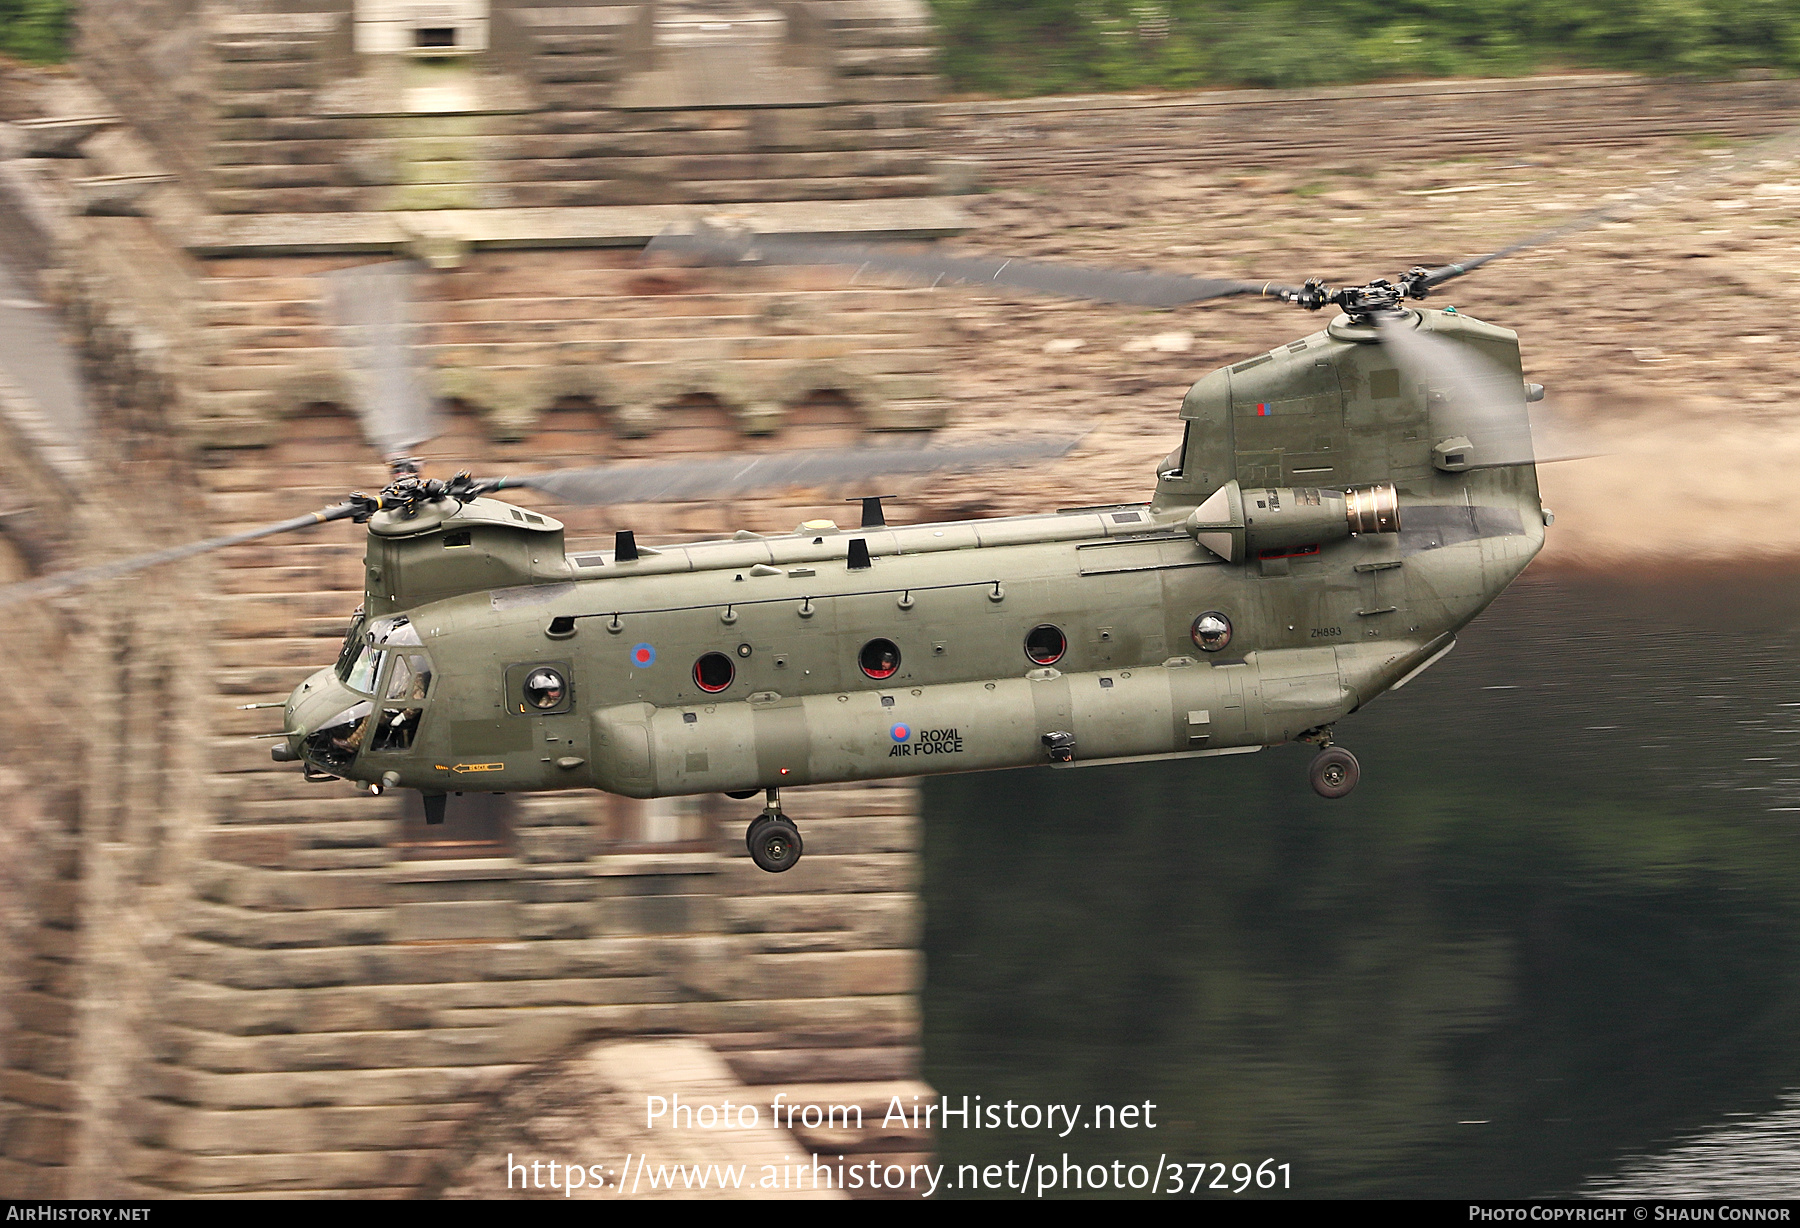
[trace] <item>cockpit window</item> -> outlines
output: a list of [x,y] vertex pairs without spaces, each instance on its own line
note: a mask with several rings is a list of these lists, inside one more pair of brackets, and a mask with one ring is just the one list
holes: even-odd
[[421,641],[416,629],[405,615],[393,618],[378,620],[369,627],[368,642],[377,647],[421,646]]
[[341,681],[348,676],[348,671],[357,651],[361,648],[364,642],[361,634],[365,618],[363,610],[359,607],[354,614],[346,634],[335,669]]
[[372,694],[383,663],[388,654],[384,651],[372,649],[364,644],[352,662],[343,679],[345,685],[351,690],[364,694]]
[[427,697],[431,679],[430,659],[421,654],[397,654],[390,671],[384,697],[389,700],[422,700]]
[[383,709],[380,721],[376,729],[371,749],[375,751],[406,750],[412,746],[422,715],[421,708],[405,709]]
[[1159,480],[1175,480],[1184,476],[1184,459],[1193,444],[1194,423],[1190,421],[1186,424],[1182,444],[1170,453],[1157,467]]
[[[363,621],[360,611],[338,663],[337,674],[348,688],[364,694],[373,694],[385,663],[394,648],[419,647],[421,642],[416,629],[405,616],[375,620],[360,637]],[[389,699],[423,699],[430,680],[429,662],[423,654],[404,654],[396,666],[387,691]],[[403,692],[395,693],[395,686],[401,687]]]
[[[375,751],[407,750],[412,746],[423,716],[422,704],[429,692],[432,676],[429,658],[422,652],[408,652],[397,649],[376,649],[372,655],[392,658],[382,688],[384,702],[393,706],[383,708],[370,748]],[[390,645],[398,641],[391,630],[386,639]]]
[[367,732],[367,723],[371,713],[371,704],[365,701],[354,705],[325,722],[305,739],[305,753],[311,761],[331,769],[341,769],[349,766],[359,753]]

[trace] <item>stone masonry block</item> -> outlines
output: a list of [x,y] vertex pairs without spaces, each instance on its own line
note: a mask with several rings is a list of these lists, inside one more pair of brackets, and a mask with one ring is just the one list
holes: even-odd
[[916,951],[894,950],[816,953],[755,955],[746,957],[740,966],[748,984],[780,986],[784,995],[795,997],[832,997],[915,993],[922,980],[922,957]]
[[3,1141],[0,1145],[0,1153],[13,1160],[39,1164],[69,1164],[73,1159],[71,1151],[75,1135],[75,1125],[70,1117],[57,1113],[27,1110],[15,1113],[4,1125]]
[[78,1100],[76,1084],[67,1079],[54,1077],[27,1070],[0,1070],[0,1099],[55,1112],[69,1112],[75,1108]]
[[72,1003],[67,999],[39,993],[25,992],[13,995],[9,1004],[15,1026],[37,1033],[60,1036],[73,1036],[74,1010]]
[[610,899],[603,902],[599,922],[603,931],[609,934],[667,934],[716,932],[719,924],[717,900],[710,895],[677,895]]
[[614,53],[619,41],[616,35],[609,33],[578,33],[559,30],[553,37],[541,38],[537,46],[536,62],[542,64],[565,56],[582,57]]
[[[788,996],[759,999],[744,998],[693,1004],[690,1013],[695,1031],[718,1032],[765,1030],[780,1032],[800,1031],[815,1034],[837,1030],[853,1032],[886,1023],[912,1030],[918,1027],[917,997],[906,993],[883,996],[862,996],[850,998],[812,998]],[[764,992],[780,992],[780,985],[764,984]]]
[[318,1107],[206,1111],[183,1106],[152,1105],[138,1130],[139,1143],[197,1155],[235,1155],[274,1153],[411,1149],[446,1145],[457,1124],[477,1108],[472,1103],[414,1104],[344,1107]]
[[509,900],[492,900],[443,903],[400,904],[395,907],[394,935],[400,941],[484,938],[514,940],[522,937],[519,905]]
[[21,1029],[13,1032],[8,1038],[8,1061],[17,1069],[33,1071],[48,1076],[67,1078],[73,1070],[73,1043],[68,1037],[39,1033]]
[[311,39],[233,38],[214,40],[210,46],[217,60],[228,63],[250,63],[311,60],[315,53],[317,44]]
[[241,908],[278,912],[301,911],[316,909],[360,909],[384,907],[397,898],[384,876],[363,871],[328,875],[263,871],[219,863],[206,863],[200,868],[199,892],[204,898]]
[[834,58],[837,69],[848,77],[875,76],[909,76],[929,74],[933,70],[936,53],[934,48],[927,46],[897,46],[865,47],[839,50]]
[[319,81],[319,70],[310,60],[293,58],[278,59],[230,60],[223,63],[215,70],[213,85],[227,96],[243,93],[258,94],[269,91],[313,89]]
[[431,1150],[297,1153],[282,1155],[236,1155],[198,1156],[152,1148],[137,1148],[131,1155],[125,1172],[162,1188],[174,1188],[197,1194],[264,1193],[286,1191],[325,1191],[416,1186],[424,1177],[436,1153]]
[[584,55],[572,54],[539,57],[534,65],[534,74],[539,81],[550,84],[571,83],[610,83],[619,79],[622,69],[617,57],[606,54]]
[[188,920],[189,933],[200,939],[237,946],[270,949],[301,947],[343,947],[386,942],[398,927],[398,919],[390,910],[377,908],[270,913],[195,902]]
[[49,1166],[20,1161],[0,1156],[0,1189],[4,1189],[10,1198],[22,1200],[61,1200],[69,1197],[69,1168],[58,1165]]
[[582,903],[516,904],[517,921],[520,937],[527,939],[579,939],[593,936],[602,930],[600,908],[596,903]]
[[547,863],[581,861],[592,855],[597,837],[591,828],[548,828],[517,831],[515,835],[518,856],[525,861],[535,863]]
[[753,934],[850,933],[869,946],[897,945],[875,940],[871,931],[899,931],[907,934],[916,927],[920,911],[917,898],[904,892],[887,895],[861,895],[816,894],[721,900],[722,923],[727,932]]
[[353,1071],[421,1066],[490,1065],[506,1061],[504,1039],[496,1027],[441,1028],[417,1030],[228,1036],[170,1026],[162,1029],[156,1040],[157,1057],[166,1062],[222,1073],[270,1072],[284,1070],[320,1070]]
[[478,1098],[493,1090],[518,1071],[517,1064],[359,1071],[353,1079],[336,1072],[290,1071],[263,1073],[223,1074],[157,1065],[149,1092],[174,1102],[218,1109],[449,1103]]
[[921,75],[909,76],[870,75],[843,79],[840,83],[840,92],[848,99],[855,102],[922,102],[934,100],[939,95],[939,81],[934,77]]
[[720,887],[721,894],[748,896],[782,895],[796,891],[795,886],[779,881],[799,873],[810,865],[819,887],[835,892],[883,892],[915,890],[918,871],[915,858],[902,854],[861,854],[845,856],[806,858],[796,870],[781,876],[769,875],[757,869],[747,856],[731,858],[724,873],[729,881]]

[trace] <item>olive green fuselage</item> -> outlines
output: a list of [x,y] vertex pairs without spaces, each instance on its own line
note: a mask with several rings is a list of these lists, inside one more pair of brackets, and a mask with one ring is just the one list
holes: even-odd
[[[1432,467],[1431,389],[1401,386],[1383,351],[1341,324],[1198,383],[1184,404],[1185,444],[1164,463],[1153,501],[1029,517],[863,529],[808,524],[794,534],[668,546],[622,561],[609,552],[565,556],[557,522],[489,499],[370,522],[366,643],[297,689],[287,712],[294,746],[317,770],[431,792],[594,788],[641,798],[1050,763],[1047,737],[1072,734],[1074,763],[1250,750],[1316,733],[1436,659],[1541,548],[1544,522],[1531,465],[1449,472]],[[1398,488],[1399,531],[1312,531],[1337,491],[1381,482]],[[1512,333],[1428,311],[1419,325],[1470,343],[1515,378],[1520,370]],[[1221,615],[1231,628],[1228,643],[1194,634],[1201,615]]]

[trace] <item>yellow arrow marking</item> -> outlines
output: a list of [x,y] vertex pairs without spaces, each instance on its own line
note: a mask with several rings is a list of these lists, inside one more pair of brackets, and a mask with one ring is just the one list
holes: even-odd
[[499,771],[504,770],[504,763],[467,764],[459,763],[454,765],[434,765],[436,770],[463,773]]

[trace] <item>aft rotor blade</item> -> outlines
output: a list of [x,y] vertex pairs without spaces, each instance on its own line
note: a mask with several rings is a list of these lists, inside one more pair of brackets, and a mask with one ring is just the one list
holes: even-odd
[[1007,441],[952,447],[866,447],[627,466],[610,466],[504,478],[486,489],[529,487],[574,504],[613,505],[688,499],[719,499],[779,489],[835,485],[866,478],[977,469],[1050,459],[1067,454],[1079,441],[1079,436],[1037,441]]
[[1751,163],[1784,154],[1790,154],[1800,147],[1800,128],[1795,128],[1749,147],[1727,161],[1699,167],[1669,179],[1654,189],[1588,212],[1555,227],[1527,236],[1494,251],[1429,270],[1412,284],[1419,289],[1427,290],[1479,268],[1486,264],[1612,221],[1665,204]]
[[1534,463],[1531,428],[1522,379],[1503,371],[1467,346],[1418,328],[1412,314],[1384,313],[1375,317],[1381,340],[1409,382],[1427,386],[1430,428],[1437,440],[1462,436],[1472,443],[1471,465],[1476,468]]
[[993,256],[968,257],[945,254],[928,249],[828,243],[781,236],[736,234],[708,228],[689,235],[665,231],[648,244],[647,253],[693,256],[713,264],[836,265],[908,275],[934,285],[942,282],[1006,287],[1068,297],[1139,306],[1166,307],[1237,295],[1281,296],[1299,289],[1270,282],[1249,282],[1142,271],[1110,270]]
[[363,506],[351,501],[254,529],[138,555],[107,563],[0,586],[0,607],[114,579],[153,567],[270,536],[354,516]]

